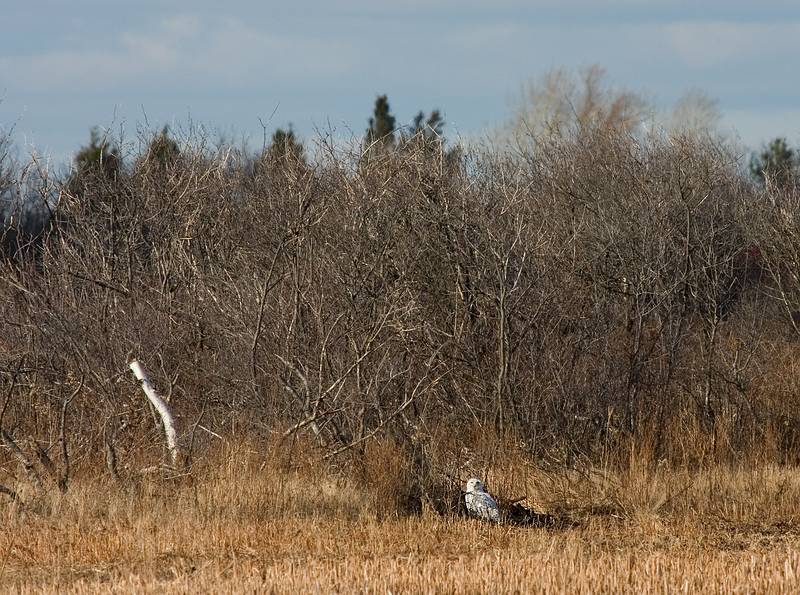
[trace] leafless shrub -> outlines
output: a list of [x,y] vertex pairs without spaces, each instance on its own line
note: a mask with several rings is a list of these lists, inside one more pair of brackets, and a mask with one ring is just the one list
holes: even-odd
[[[781,458],[792,455],[799,411],[764,392],[764,378],[776,374],[778,341],[787,351],[800,306],[792,227],[794,194],[777,196],[747,184],[725,147],[693,137],[635,139],[612,126],[544,139],[521,155],[472,151],[448,152],[439,144],[408,142],[370,157],[321,144],[313,162],[291,154],[255,165],[238,150],[210,146],[203,135],[167,141],[163,132],[143,141],[144,152],[112,177],[101,175],[63,186],[46,234],[34,257],[6,265],[0,278],[0,315],[4,329],[0,365],[6,386],[20,357],[25,359],[16,381],[27,398],[14,398],[5,419],[18,434],[43,445],[70,444],[62,459],[72,472],[104,465],[119,478],[160,459],[159,423],[124,368],[128,353],[138,354],[185,428],[192,428],[192,448],[200,452],[210,441],[246,436],[287,444],[308,433],[332,465],[354,465],[377,482],[365,459],[374,451],[403,470],[405,497],[443,503],[450,497],[440,440],[459,450],[476,431],[515,440],[547,466],[573,465],[580,460],[611,460],[634,442],[647,442],[651,458],[679,463],[734,459],[759,446],[774,429]],[[50,177],[38,176],[42,196],[50,196]],[[400,459],[389,457],[386,444],[397,449]]]

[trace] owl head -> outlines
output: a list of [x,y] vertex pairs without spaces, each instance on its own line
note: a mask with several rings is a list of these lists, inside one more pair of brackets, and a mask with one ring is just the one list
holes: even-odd
[[466,493],[480,493],[485,492],[485,487],[481,480],[477,478],[472,478],[467,481],[466,488]]

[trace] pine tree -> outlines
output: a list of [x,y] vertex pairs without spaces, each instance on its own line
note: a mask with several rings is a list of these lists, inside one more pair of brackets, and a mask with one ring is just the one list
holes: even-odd
[[368,146],[379,143],[388,148],[394,146],[395,142],[395,129],[396,121],[391,111],[387,96],[386,94],[376,97],[373,115],[369,120],[369,126],[366,132],[366,142]]
[[291,125],[287,129],[279,128],[273,133],[270,146],[266,149],[266,157],[273,162],[288,162],[292,160],[300,162],[305,162],[305,151],[302,143],[298,141],[295,133]]
[[779,188],[786,188],[796,183],[798,171],[798,156],[794,150],[789,147],[785,138],[779,137],[770,142],[759,154],[753,156],[750,163],[750,172],[752,176],[759,184],[764,185],[768,180]]
[[415,116],[408,130],[407,137],[404,133],[404,140],[409,141],[415,139],[419,139],[427,146],[433,147],[440,146],[443,142],[443,130],[445,122],[439,110],[433,110],[427,118],[422,110]]
[[164,170],[179,160],[181,152],[177,142],[170,136],[168,126],[164,126],[162,130],[156,135],[150,143],[145,156],[145,161],[150,165],[155,166],[159,169]]
[[91,129],[89,144],[81,148],[74,156],[74,167],[65,184],[64,188],[70,195],[83,197],[95,195],[92,189],[104,188],[118,179],[121,171],[121,161],[118,148],[110,145],[105,136],[101,135],[96,127]]
[[109,146],[105,137],[101,137],[99,130],[95,127],[90,130],[90,143],[78,151],[74,158],[76,179],[84,179],[93,175],[101,174],[110,179],[115,178],[119,171],[120,161],[118,149]]
[[444,121],[439,110],[433,110],[426,121],[424,112],[420,111],[415,117],[411,129],[412,136],[422,134],[428,140],[436,139],[441,137],[443,133]]

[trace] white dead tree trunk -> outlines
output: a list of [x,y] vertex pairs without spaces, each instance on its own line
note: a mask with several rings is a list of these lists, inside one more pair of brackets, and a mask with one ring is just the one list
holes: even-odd
[[141,385],[144,392],[150,402],[160,416],[171,461],[173,466],[177,466],[178,462],[179,452],[177,441],[177,433],[175,425],[175,421],[169,406],[165,400],[158,394],[145,372],[142,366],[136,359],[131,359],[128,364],[129,367]]

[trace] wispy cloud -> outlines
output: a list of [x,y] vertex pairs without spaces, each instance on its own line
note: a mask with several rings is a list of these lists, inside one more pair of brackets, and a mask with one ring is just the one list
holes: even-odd
[[[597,62],[607,68],[610,83],[642,92],[667,105],[689,88],[700,87],[719,100],[722,107],[741,121],[747,140],[787,125],[786,135],[793,134],[792,110],[800,105],[800,96],[791,58],[800,51],[800,4],[795,0],[612,0],[500,0],[490,3],[478,0],[240,0],[143,0],[135,4],[82,0],[74,6],[55,0],[10,3],[3,15],[5,28],[0,40],[0,122],[19,122],[17,130],[38,141],[52,142],[62,153],[82,141],[89,126],[112,119],[135,122],[144,108],[151,118],[168,121],[190,115],[202,123],[261,133],[258,117],[268,117],[277,105],[276,122],[293,122],[301,134],[313,134],[314,125],[330,121],[362,130],[376,93],[389,93],[396,116],[403,121],[418,110],[440,108],[448,115],[448,129],[468,132],[505,119],[508,99],[526,79],[538,77],[552,67],[575,68]],[[764,117],[765,126],[758,128],[759,113]]]
[[665,31],[673,49],[687,66],[694,68],[707,68],[743,60],[749,61],[770,56],[793,55],[800,51],[800,22],[780,23],[702,22],[688,22],[670,23],[665,26]]
[[346,41],[321,38],[300,33],[291,34],[254,28],[238,18],[209,19],[193,16],[179,16],[165,19],[148,29],[124,31],[105,41],[89,47],[62,47],[35,53],[0,57],[0,70],[9,83],[42,90],[77,89],[92,90],[125,83],[192,82],[208,84],[210,78],[229,84],[252,84],[257,76],[259,84],[278,83],[310,77],[332,77],[350,71],[358,61],[358,52]]

